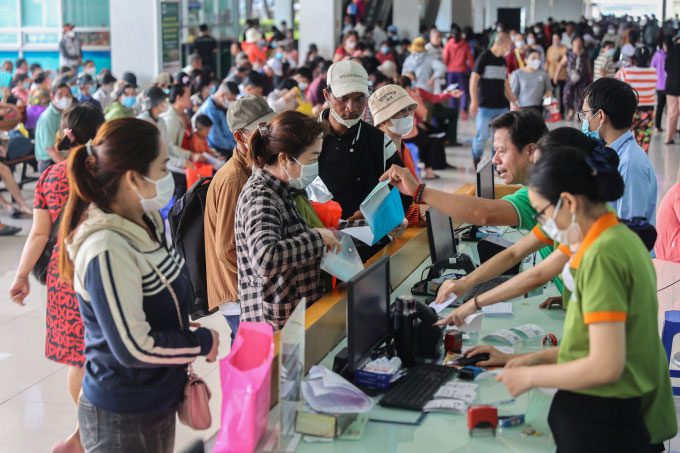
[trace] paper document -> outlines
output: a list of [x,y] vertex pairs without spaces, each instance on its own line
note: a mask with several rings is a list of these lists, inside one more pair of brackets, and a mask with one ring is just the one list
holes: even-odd
[[522,338],[514,332],[508,329],[500,329],[486,335],[481,338],[483,340],[488,340],[492,341],[505,343],[511,345],[515,345],[521,342]]
[[430,303],[429,306],[434,309],[437,314],[438,314],[457,300],[457,296],[456,295],[452,293],[445,301],[439,304],[435,302]]
[[388,180],[378,184],[360,205],[360,209],[368,225],[368,226],[346,228],[342,231],[369,245],[373,245],[379,241],[389,233],[400,225],[405,217],[400,195],[398,190],[395,188],[390,189]]
[[346,282],[362,271],[364,267],[355,245],[350,236],[340,231],[339,240],[342,248],[339,254],[332,250],[327,251],[323,256],[321,260],[320,268],[342,281]]
[[512,303],[508,302],[502,302],[482,307],[482,311],[486,316],[495,317],[509,317],[513,316],[513,307]]
[[458,87],[458,83],[455,83],[448,85],[444,91],[447,92],[453,91],[457,89]]
[[534,324],[527,324],[511,329],[511,330],[529,339],[538,338],[536,337],[541,337],[545,334],[545,330],[541,327]]
[[463,401],[459,399],[436,399],[428,402],[423,408],[423,412],[445,412],[462,413],[466,413],[468,405]]
[[439,388],[433,397],[439,399],[439,398],[456,399],[461,400],[469,404],[473,402],[477,397],[478,384],[459,382],[454,382],[443,385]]
[[302,385],[302,390],[306,403],[314,410],[318,412],[343,414],[341,413],[360,413],[367,412],[372,408],[373,404],[372,400],[358,388],[339,375],[322,366],[316,365],[311,368],[307,379]]
[[462,332],[469,333],[475,333],[481,331],[481,325],[484,314],[480,312],[476,313],[470,315],[465,318],[465,322],[463,325],[455,326],[456,329]]

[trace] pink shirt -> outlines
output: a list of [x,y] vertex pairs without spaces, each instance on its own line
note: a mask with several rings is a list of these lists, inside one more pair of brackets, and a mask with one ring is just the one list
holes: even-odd
[[676,183],[670,189],[660,202],[657,212],[656,228],[658,235],[654,250],[657,258],[668,261],[680,262],[680,183]]

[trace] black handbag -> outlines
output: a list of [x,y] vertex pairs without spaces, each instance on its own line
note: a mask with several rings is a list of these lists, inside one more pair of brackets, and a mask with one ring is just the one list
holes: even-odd
[[42,284],[46,284],[49,262],[57,239],[59,227],[63,211],[63,207],[52,226],[48,240],[41,254],[33,268],[32,273],[37,280]]

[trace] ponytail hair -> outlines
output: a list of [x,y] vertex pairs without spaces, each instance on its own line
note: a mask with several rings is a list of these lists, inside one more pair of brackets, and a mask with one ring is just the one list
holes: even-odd
[[258,128],[251,135],[249,142],[250,157],[259,168],[276,164],[279,154],[283,153],[292,158],[297,158],[325,132],[325,123],[319,122],[312,118],[297,111],[286,111],[275,116],[269,124],[261,123]]
[[64,281],[73,283],[73,264],[66,250],[66,246],[83,217],[89,205],[93,203],[105,212],[111,212],[110,206],[118,192],[121,181],[126,172],[132,170],[146,176],[151,164],[159,154],[160,136],[156,126],[148,122],[133,118],[123,118],[104,123],[98,131],[94,139],[71,150],[68,160],[67,169],[69,184],[69,196],[66,204],[63,208],[59,234],[60,241],[59,270]]
[[559,146],[544,153],[534,166],[530,175],[529,186],[551,203],[556,204],[562,192],[566,192],[571,194],[584,196],[593,203],[603,203],[618,200],[624,193],[624,181],[618,170],[618,157],[612,149],[599,144],[588,155],[579,149],[572,146]]
[[82,145],[94,138],[99,128],[105,121],[102,111],[89,102],[74,104],[63,112],[61,120],[60,130],[57,134],[56,148],[61,151],[66,151],[79,145]]

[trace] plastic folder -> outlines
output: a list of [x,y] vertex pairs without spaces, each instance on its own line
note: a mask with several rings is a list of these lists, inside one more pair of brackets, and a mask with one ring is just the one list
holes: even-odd
[[360,209],[368,225],[368,226],[346,228],[342,231],[369,245],[373,245],[379,241],[389,233],[400,225],[404,219],[404,212],[399,191],[395,188],[390,189],[388,180],[378,184],[360,205]]

